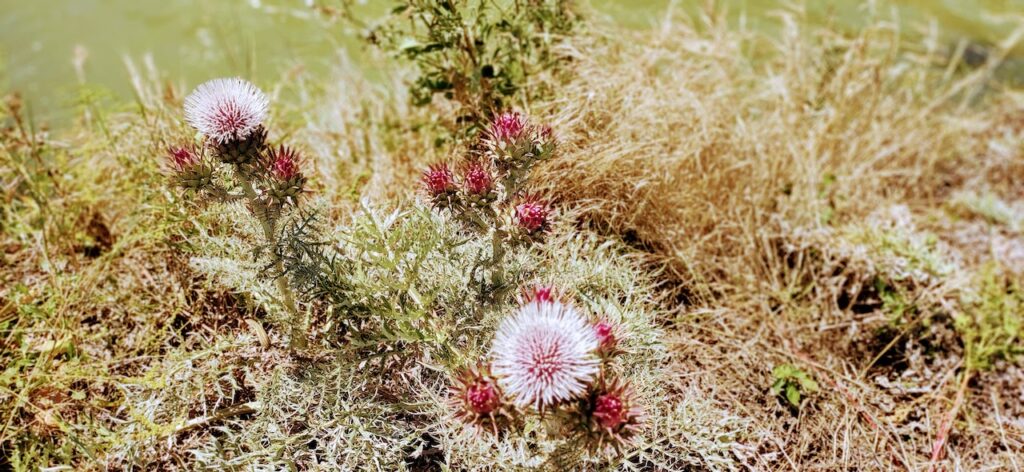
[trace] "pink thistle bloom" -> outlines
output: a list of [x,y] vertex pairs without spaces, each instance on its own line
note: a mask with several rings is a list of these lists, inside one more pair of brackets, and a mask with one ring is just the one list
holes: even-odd
[[526,118],[517,112],[507,112],[498,116],[489,128],[488,133],[491,140],[498,144],[506,144],[513,143],[519,140],[528,129],[529,126]]
[[174,146],[167,148],[168,160],[173,168],[177,171],[180,172],[199,164],[200,158],[194,146]]
[[504,430],[513,418],[514,411],[503,400],[503,393],[490,371],[489,365],[477,365],[476,367],[463,369],[456,377],[456,383],[451,389],[452,394],[450,401],[455,410],[455,417],[470,425],[499,434],[499,430]]
[[594,331],[599,343],[599,352],[609,354],[615,352],[617,349],[618,340],[615,332],[617,327],[608,320],[599,320],[593,327]]
[[261,90],[251,83],[240,78],[222,78],[211,80],[200,85],[185,99],[184,106],[186,121],[194,128],[218,144],[246,139],[261,124],[265,117],[268,106],[268,100]]
[[494,188],[494,180],[492,175],[488,168],[482,163],[478,161],[472,161],[467,164],[463,170],[463,180],[467,191],[473,195],[483,195],[489,193]]
[[594,417],[602,427],[612,429],[617,427],[625,422],[627,412],[624,407],[623,402],[615,392],[603,394],[597,397],[593,413]]
[[543,202],[536,198],[528,195],[523,201],[515,207],[515,213],[516,223],[528,232],[533,233],[544,228],[547,223],[550,210]]
[[645,416],[642,408],[637,404],[634,391],[629,384],[614,380],[610,384],[604,385],[591,393],[590,415],[596,424],[607,436],[599,439],[599,443],[607,443],[617,449],[630,444],[643,426]]
[[446,194],[454,191],[455,187],[454,178],[449,166],[445,163],[438,163],[430,166],[423,174],[422,181],[429,194],[434,197]]
[[537,285],[529,289],[524,289],[520,298],[520,304],[523,305],[530,303],[551,303],[556,301],[559,297],[558,291],[554,286],[548,285]]
[[554,132],[551,126],[544,124],[540,129],[540,138],[542,142],[547,143],[552,143],[555,141]]
[[479,415],[486,415],[491,413],[500,406],[500,397],[497,388],[491,381],[484,379],[480,379],[466,387],[464,398],[466,404],[470,410]]
[[534,405],[538,410],[575,397],[585,391],[599,370],[599,361],[594,355],[598,342],[593,330],[582,315],[570,306],[557,302],[545,303],[532,303],[523,305],[515,315],[504,320],[497,331],[492,348],[493,370],[502,388],[521,406]]
[[294,149],[282,145],[276,150],[271,152],[269,157],[270,171],[275,178],[282,181],[287,181],[299,174],[299,163],[300,157],[298,152]]

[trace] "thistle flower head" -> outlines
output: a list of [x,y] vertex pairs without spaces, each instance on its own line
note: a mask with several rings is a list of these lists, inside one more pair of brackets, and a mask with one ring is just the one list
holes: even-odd
[[199,164],[201,160],[199,153],[195,146],[189,145],[172,146],[167,149],[168,162],[175,171],[182,172]]
[[575,433],[583,437],[590,448],[597,451],[609,449],[619,450],[633,443],[643,426],[645,418],[643,410],[637,403],[633,389],[626,383],[615,380],[610,383],[602,383],[589,390],[588,394],[577,403],[570,414],[576,417],[578,421],[574,421]]
[[455,189],[454,177],[449,167],[446,163],[437,163],[432,165],[423,173],[422,180],[424,186],[430,196],[437,197],[453,192]]
[[260,125],[265,117],[268,106],[268,99],[254,84],[240,78],[219,78],[200,84],[184,101],[185,120],[194,128],[218,144],[245,139]]
[[465,165],[462,172],[464,185],[467,192],[472,195],[484,195],[492,191],[494,187],[494,178],[489,168],[482,162],[478,160],[472,160]]
[[292,179],[299,174],[299,166],[300,156],[297,150],[281,145],[276,149],[271,151],[268,157],[269,169],[272,175],[278,180],[285,181]]
[[610,433],[624,437],[636,432],[642,426],[643,416],[643,411],[636,403],[634,391],[629,384],[615,380],[598,391],[592,406],[592,415],[599,425]]
[[497,433],[499,429],[503,429],[514,416],[504,401],[502,390],[487,366],[478,365],[471,368],[466,368],[460,372],[452,389],[451,402],[456,412],[456,417],[469,424]]
[[598,341],[598,352],[602,355],[611,355],[618,352],[618,326],[606,319],[601,319],[594,324],[593,328]]
[[624,408],[623,399],[613,393],[607,393],[596,397],[593,415],[598,422],[602,427],[610,429],[615,428],[624,423],[626,414]]
[[597,344],[597,338],[587,322],[573,307],[554,301],[550,303],[532,303],[521,306],[517,313],[502,322],[495,337],[492,349],[494,371],[503,389],[511,395],[515,403],[521,406],[533,405],[539,410],[574,397],[584,392],[598,371],[598,361],[594,354]]
[[539,285],[539,284],[532,287],[523,289],[519,299],[520,305],[535,303],[541,304],[559,301],[561,295],[555,287],[551,285]]
[[487,133],[490,140],[499,145],[513,143],[521,139],[529,130],[529,125],[527,120],[524,116],[517,112],[508,112],[498,115],[490,126]]
[[549,125],[546,124],[540,127],[539,136],[541,141],[545,143],[552,143],[556,140],[554,134],[553,128]]
[[547,226],[550,209],[542,200],[528,194],[514,209],[515,223],[528,233],[534,233],[542,230]]
[[496,384],[487,379],[479,379],[466,387],[466,390],[463,399],[469,410],[477,414],[485,415],[494,411],[500,404],[500,396]]

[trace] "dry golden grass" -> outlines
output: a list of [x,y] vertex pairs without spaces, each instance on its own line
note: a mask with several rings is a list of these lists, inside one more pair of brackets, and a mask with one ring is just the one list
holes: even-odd
[[[559,131],[565,153],[542,171],[549,193],[576,209],[582,221],[647,252],[653,267],[664,267],[665,289],[675,294],[677,319],[665,321],[674,327],[680,381],[753,418],[751,464],[758,469],[920,470],[935,466],[964,470],[1018,469],[1024,449],[1019,361],[1005,362],[959,389],[956,374],[964,378],[963,341],[951,326],[976,310],[962,300],[978,290],[977,274],[993,264],[1019,287],[1022,238],[1015,224],[1024,190],[1024,99],[992,78],[1000,60],[1024,29],[991,50],[988,64],[974,70],[960,67],[955,47],[939,48],[934,37],[907,42],[898,23],[876,20],[850,37],[807,24],[796,12],[781,12],[779,36],[740,31],[713,13],[699,20],[669,17],[656,29],[625,36],[621,30],[599,31],[566,46],[573,77],[543,109]],[[795,415],[766,393],[774,364],[794,363],[818,378],[823,391]],[[959,216],[948,209],[956,191],[983,191],[992,198]],[[957,418],[941,462],[932,449],[948,414]],[[952,408],[959,393],[970,399],[970,408]]]

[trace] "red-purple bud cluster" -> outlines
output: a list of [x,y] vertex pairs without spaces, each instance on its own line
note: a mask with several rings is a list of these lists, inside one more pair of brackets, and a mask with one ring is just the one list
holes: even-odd
[[516,224],[528,233],[534,233],[543,230],[547,225],[550,211],[548,206],[542,201],[532,196],[526,196],[523,201],[516,206],[514,214]]
[[599,341],[598,351],[603,354],[609,354],[614,353],[617,349],[618,340],[615,332],[617,327],[607,320],[599,320],[594,326],[595,333]]
[[497,116],[489,128],[488,133],[491,140],[499,145],[507,145],[520,140],[528,130],[528,122],[519,112],[507,112]]
[[455,184],[454,177],[449,167],[446,163],[438,163],[432,165],[422,174],[422,182],[424,187],[430,196],[437,197],[451,193],[455,191]]
[[[515,244],[536,241],[548,227],[551,210],[548,204],[527,192],[532,167],[551,156],[555,147],[554,133],[550,126],[533,125],[523,114],[513,111],[497,115],[489,126],[480,133],[479,142],[469,147],[466,157],[453,166],[445,163],[434,164],[422,173],[421,184],[435,207],[450,211],[457,221],[479,234],[494,234],[497,241],[506,241]],[[492,264],[500,260],[497,255]],[[500,250],[494,254],[505,254]]]
[[198,165],[201,161],[197,147],[190,145],[183,146],[172,146],[167,149],[169,163],[176,171],[181,172]]
[[607,393],[598,396],[595,401],[593,416],[603,428],[616,428],[624,422],[625,416],[622,399],[614,393]]
[[299,153],[294,149],[281,145],[279,148],[271,152],[270,159],[270,169],[273,176],[279,180],[285,181],[293,178],[299,174]]
[[478,160],[474,160],[467,163],[464,168],[462,177],[466,191],[472,195],[485,195],[491,192],[494,188],[494,178],[488,166]]

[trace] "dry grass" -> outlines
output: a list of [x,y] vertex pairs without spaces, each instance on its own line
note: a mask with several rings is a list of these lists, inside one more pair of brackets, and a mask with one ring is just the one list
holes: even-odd
[[[965,335],[953,323],[976,310],[964,301],[990,263],[1020,284],[1020,200],[1024,194],[1023,98],[992,80],[1002,49],[991,50],[990,63],[978,69],[959,69],[932,38],[906,43],[898,23],[876,20],[850,38],[804,23],[797,12],[780,12],[781,34],[770,36],[735,29],[713,13],[699,20],[668,18],[657,29],[622,38],[622,31],[599,32],[567,46],[574,77],[544,109],[565,142],[566,153],[543,171],[551,193],[579,210],[583,221],[648,253],[653,267],[664,267],[666,289],[676,294],[675,342],[680,376],[695,389],[745,414],[760,441],[748,464],[758,469],[923,469],[935,466],[964,470],[1015,469],[1024,450],[1022,417],[1010,413],[1023,385],[1013,377],[1020,362],[1001,363],[991,372],[967,384],[972,407],[959,411],[943,461],[933,462],[933,442],[958,393],[957,374],[962,378]],[[773,365],[793,362],[816,377],[823,388],[796,413],[766,393]],[[1009,49],[1019,34],[1000,46]]]

